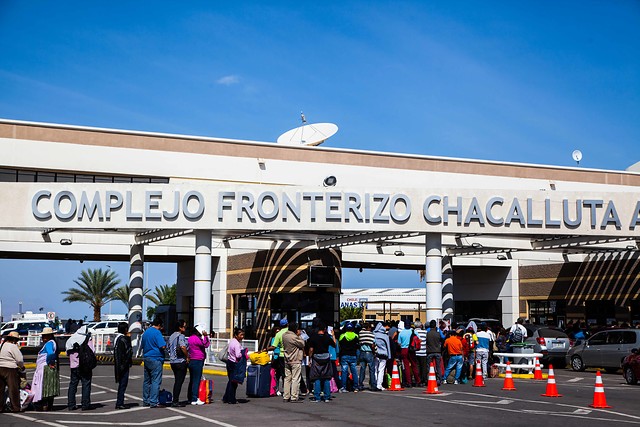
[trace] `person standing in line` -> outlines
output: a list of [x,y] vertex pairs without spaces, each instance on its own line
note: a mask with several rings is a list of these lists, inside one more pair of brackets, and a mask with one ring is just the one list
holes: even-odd
[[376,363],[376,379],[377,381],[375,390],[380,391],[384,390],[383,383],[385,377],[387,360],[391,358],[390,344],[389,337],[385,328],[380,321],[376,326],[374,330],[376,354],[375,365]]
[[349,371],[350,371],[353,379],[353,392],[356,393],[359,391],[359,381],[356,367],[357,355],[360,345],[358,336],[355,332],[353,323],[347,322],[345,326],[345,332],[341,334],[339,339],[340,349],[341,379],[341,383],[340,393],[344,393],[347,392],[347,383]]
[[453,333],[445,340],[444,345],[448,352],[450,357],[442,381],[443,385],[447,383],[447,379],[452,369],[455,367],[455,375],[454,384],[459,384],[461,380],[461,376],[463,363],[463,341],[464,330],[460,329]]
[[301,381],[301,377],[302,359],[304,355],[305,342],[301,336],[301,332],[298,327],[298,323],[292,322],[289,326],[288,330],[283,336],[283,343],[285,366],[285,374],[283,396],[283,401],[302,402],[299,398],[299,392]]
[[20,393],[20,385],[19,370],[24,371],[24,361],[23,356],[17,344],[19,340],[19,335],[17,331],[13,331],[4,337],[4,341],[0,345],[0,404],[4,407],[5,397],[5,385],[8,389],[11,412],[21,412]]
[[115,408],[119,410],[128,408],[124,404],[124,399],[126,390],[128,383],[130,369],[132,365],[132,349],[131,340],[128,328],[128,324],[125,322],[120,322],[118,325],[118,333],[115,338],[114,343],[114,366],[115,380],[118,385],[117,397],[116,401]]
[[419,373],[420,382],[419,385],[420,387],[425,386],[428,380],[429,368],[427,361],[426,339],[427,331],[423,327],[422,321],[417,320],[413,323],[415,327],[414,332],[418,337],[420,341],[420,349],[415,352]]
[[[176,407],[181,407],[179,396],[188,370],[188,365],[190,361],[188,353],[188,341],[184,334],[186,327],[186,321],[181,319],[177,321],[175,330],[169,339],[168,347],[169,349],[170,365],[174,375],[173,398],[171,406]],[[188,396],[189,398],[192,392],[189,389]]]
[[437,383],[439,385],[443,382],[442,361],[442,343],[445,339],[443,332],[438,328],[436,326],[436,321],[432,319],[429,324],[429,327],[426,332],[426,342],[425,346],[426,356],[426,363],[427,367],[430,367],[431,363],[434,363],[434,367]]
[[162,380],[162,374],[166,343],[162,335],[163,321],[160,317],[156,317],[153,321],[151,327],[146,329],[141,338],[141,347],[143,354],[144,371],[143,394],[143,406],[154,408],[162,408],[165,406],[159,404],[159,393]]
[[366,369],[368,365],[369,373],[369,382],[370,390],[373,391],[376,389],[376,372],[374,356],[375,352],[375,337],[372,331],[372,327],[370,323],[366,322],[359,334],[360,351],[359,358],[360,371],[359,374],[359,389],[363,391]]
[[192,329],[192,333],[188,340],[189,373],[190,377],[189,385],[190,395],[190,401],[191,405],[203,405],[206,403],[200,399],[198,393],[206,356],[206,349],[209,347],[210,343],[206,329],[204,324],[198,324]]
[[244,338],[244,330],[240,328],[234,328],[234,337],[229,341],[228,354],[228,360],[226,364],[228,380],[223,398],[223,403],[233,404],[237,403],[236,393],[239,382],[234,378],[240,374],[238,371],[238,365],[246,361],[246,350],[242,347],[241,342]]
[[[332,377],[332,371],[329,350],[330,347],[335,347],[335,339],[326,333],[326,324],[321,320],[317,322],[318,328],[317,333],[313,334],[308,340],[309,350],[309,356],[311,361],[310,378],[314,383],[313,389],[314,397],[309,400],[315,403],[322,401],[327,402],[331,399],[331,394],[330,381]],[[321,392],[323,395],[321,399]]]
[[70,371],[71,371],[70,380],[68,391],[68,397],[67,408],[71,411],[77,409],[76,400],[76,394],[79,381],[82,385],[81,409],[84,411],[91,409],[91,396],[92,374],[93,367],[85,366],[80,359],[81,346],[86,345],[91,351],[95,351],[94,343],[90,333],[86,326],[82,326],[67,340],[66,347],[66,351],[69,357]]
[[476,359],[481,362],[482,372],[483,378],[487,379],[488,373],[488,366],[489,354],[491,346],[493,342],[492,337],[488,330],[486,323],[481,323],[479,326],[479,330],[476,335],[477,339],[476,350]]
[[284,354],[282,338],[284,334],[288,331],[288,318],[284,318],[279,321],[280,329],[275,335],[272,344],[262,351],[273,351],[274,357],[273,355],[272,368],[275,369],[277,395],[281,396],[280,387],[280,379],[282,379],[284,384]]
[[512,351],[511,345],[523,343],[527,337],[527,331],[523,324],[524,324],[524,318],[518,318],[515,324],[510,328],[508,336],[509,351]]
[[[399,323],[398,344],[400,348],[400,355],[403,367],[403,387],[407,388],[411,388],[414,383],[412,383],[412,376],[413,372],[410,357],[410,350],[409,348],[413,334],[413,329],[410,327],[400,329],[401,323]],[[413,378],[416,380],[419,382],[419,378]]]
[[32,390],[34,394],[33,402],[38,410],[47,411],[52,410],[54,398],[60,394],[60,387],[59,372],[57,348],[54,335],[54,330],[50,327],[45,327],[41,333],[43,346],[39,352],[36,362],[36,370],[33,377],[32,384]]

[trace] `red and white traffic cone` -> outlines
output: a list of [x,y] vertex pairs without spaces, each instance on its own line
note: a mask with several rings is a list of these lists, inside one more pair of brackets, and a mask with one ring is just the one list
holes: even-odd
[[552,365],[549,365],[548,378],[547,386],[545,394],[541,394],[541,396],[550,397],[562,397],[562,395],[558,394],[558,391],[556,385],[555,377]]
[[534,380],[544,380],[542,372],[540,365],[539,359],[536,357],[535,359]]
[[506,371],[505,376],[504,384],[502,390],[516,391],[515,385],[513,380],[511,367],[509,361],[507,361]]
[[430,367],[428,379],[427,387],[426,391],[422,392],[425,394],[441,394],[443,393],[438,390],[437,380],[436,378],[434,362],[431,362]]
[[476,362],[476,372],[473,387],[486,387],[483,376],[480,360],[478,359]]
[[394,359],[393,365],[392,376],[391,385],[388,391],[404,391],[404,389],[401,384],[397,363]]
[[612,407],[607,405],[606,400],[602,379],[600,371],[597,370],[595,387],[593,400],[593,404],[588,405],[594,408],[608,408]]

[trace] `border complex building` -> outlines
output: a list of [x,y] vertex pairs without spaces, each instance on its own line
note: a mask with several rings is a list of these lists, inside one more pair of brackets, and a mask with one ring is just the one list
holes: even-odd
[[605,171],[312,147],[284,146],[278,144],[0,120],[0,142],[3,155],[0,165],[2,209],[0,213],[0,256],[11,258],[130,260],[130,322],[135,330],[141,311],[143,262],[163,261],[177,264],[179,314],[225,335],[236,324],[250,328],[249,336],[264,337],[273,321],[285,316],[303,321],[316,315],[337,320],[342,268],[400,268],[426,271],[425,317],[499,317],[506,325],[519,316],[556,323],[579,317],[601,322],[613,319],[638,320],[639,271],[637,238],[640,225],[640,173],[629,171]]

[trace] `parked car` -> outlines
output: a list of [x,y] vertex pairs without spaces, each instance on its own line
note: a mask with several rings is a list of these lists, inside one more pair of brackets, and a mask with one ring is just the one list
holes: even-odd
[[98,333],[99,334],[116,334],[118,330],[118,324],[121,322],[115,321],[106,321],[97,323],[92,327],[87,329],[94,334]]
[[28,335],[29,332],[33,332],[40,333],[46,327],[52,326],[50,322],[45,321],[23,320],[19,320],[17,321],[12,321],[5,323],[0,331],[2,335],[6,335],[13,331],[17,331],[19,335],[24,336]]
[[571,346],[571,341],[568,335],[561,329],[556,327],[531,324],[524,324],[527,331],[527,336],[525,343],[533,346],[533,352],[543,354],[542,361],[545,365],[550,363],[559,368],[566,366],[566,356]]
[[568,351],[566,359],[567,363],[571,365],[572,369],[576,371],[582,371],[588,367],[604,368],[607,373],[614,373],[620,369],[624,359],[630,353],[633,348],[637,348],[640,343],[640,330],[636,329],[611,329],[596,333],[588,339],[583,341],[579,341]]
[[628,384],[633,385],[637,384],[638,380],[640,377],[640,352],[638,348],[633,348],[630,354],[626,356],[622,363],[623,375],[627,383]]

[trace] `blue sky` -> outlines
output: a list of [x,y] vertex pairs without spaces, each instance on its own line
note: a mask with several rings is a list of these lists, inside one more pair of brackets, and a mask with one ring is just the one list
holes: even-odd
[[[640,160],[640,2],[634,0],[602,1],[453,1],[380,2],[376,1],[307,2],[115,1],[38,1],[0,0],[0,118],[267,141],[275,141],[279,134],[298,125],[301,109],[310,122],[335,122],[341,129],[325,145],[335,147],[572,166],[571,151],[579,148],[584,154],[581,167],[621,170]],[[86,265],[71,266],[30,261],[29,274],[41,270],[40,276],[27,279],[22,262],[0,261],[0,276],[5,315],[18,309],[7,276],[28,284],[40,282],[64,290]],[[346,285],[418,285],[416,273],[373,275],[346,272]],[[172,282],[173,266],[157,266],[159,277],[150,285]],[[78,304],[54,303],[58,311],[74,313],[89,312]]]

